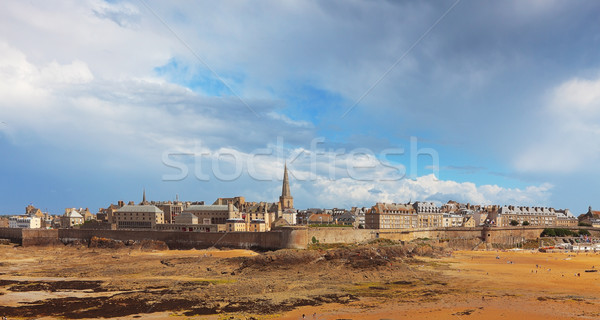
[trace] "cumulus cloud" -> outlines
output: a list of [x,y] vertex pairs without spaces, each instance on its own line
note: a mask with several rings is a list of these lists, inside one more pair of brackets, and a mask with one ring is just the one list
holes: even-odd
[[516,203],[524,205],[546,205],[550,198],[552,186],[548,184],[537,186],[529,186],[524,189],[514,188],[506,188],[495,185],[483,185],[479,186],[469,182],[459,182],[448,180],[438,180],[433,174],[412,179],[403,179],[396,181],[361,181],[345,178],[333,181],[326,179],[318,179],[313,186],[304,186],[316,191],[316,201],[321,204],[335,204],[339,206],[353,206],[360,205],[369,206],[376,202],[432,201],[439,204],[452,200],[475,204],[512,204]]
[[[339,207],[368,206],[378,202],[432,201],[439,204],[452,200],[475,204],[497,204],[548,205],[553,187],[550,183],[522,188],[508,188],[495,185],[477,185],[473,183],[438,179],[432,174],[410,179],[405,177],[405,168],[400,165],[391,166],[378,160],[374,155],[361,155],[358,159],[352,149],[345,153],[301,149],[293,151],[285,148],[277,150],[272,146],[253,153],[247,153],[232,149],[222,149],[198,148],[194,151],[189,150],[187,154],[197,156],[194,163],[173,157],[173,168],[185,168],[180,171],[169,168],[163,168],[168,175],[162,176],[180,179],[196,179],[204,181],[226,180],[245,184],[240,189],[260,199],[275,199],[280,191],[280,186],[283,164],[287,161],[293,192],[297,203],[324,207],[335,206]],[[264,185],[271,182],[262,193],[256,191],[255,186]],[[187,176],[176,176],[184,171]]]
[[519,170],[529,172],[548,172],[563,173],[589,171],[596,171],[595,163],[600,159],[600,124],[600,78],[590,79],[573,78],[566,81],[553,89],[549,95],[543,111],[546,116],[539,120],[544,122],[544,126],[536,126],[537,130],[529,133],[533,139],[527,139],[529,144],[524,145],[515,160],[515,165]]

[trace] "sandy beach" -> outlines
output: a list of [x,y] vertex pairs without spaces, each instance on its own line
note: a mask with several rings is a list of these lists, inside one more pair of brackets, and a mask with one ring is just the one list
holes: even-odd
[[[595,254],[483,251],[455,251],[450,254],[446,248],[437,255],[413,255],[404,247],[385,247],[369,246],[351,249],[312,250],[259,253],[246,250],[120,250],[64,247],[32,248],[5,246],[0,246],[1,275],[0,298],[0,316],[7,313],[10,319],[40,318],[90,319],[100,317],[116,319],[176,319],[303,319],[348,319],[595,319],[600,317],[600,272],[584,272],[600,268],[600,256]],[[396,257],[389,248],[398,248]]]

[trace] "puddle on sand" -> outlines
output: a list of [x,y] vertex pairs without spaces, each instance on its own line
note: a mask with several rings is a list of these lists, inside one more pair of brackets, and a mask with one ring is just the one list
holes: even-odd
[[33,302],[41,300],[61,298],[82,298],[110,296],[121,293],[123,291],[97,292],[89,292],[78,290],[73,290],[71,291],[57,291],[53,292],[41,291],[14,292],[8,291],[3,291],[4,295],[0,295],[0,305],[7,306],[20,306],[24,303]]

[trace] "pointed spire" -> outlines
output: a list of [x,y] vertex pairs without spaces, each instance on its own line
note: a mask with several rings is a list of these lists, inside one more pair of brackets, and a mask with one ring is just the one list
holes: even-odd
[[145,187],[143,190],[143,199],[142,204],[146,204],[147,203],[146,198]]
[[282,196],[285,197],[289,197],[291,193],[290,192],[289,182],[288,175],[287,167],[287,163],[286,161],[284,168],[284,173],[282,189]]

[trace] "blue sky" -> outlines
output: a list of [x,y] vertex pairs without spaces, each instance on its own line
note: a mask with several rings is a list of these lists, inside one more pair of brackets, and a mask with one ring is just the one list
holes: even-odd
[[[277,2],[248,2],[68,1],[27,3],[7,0],[0,15],[0,177],[0,214],[20,214],[29,203],[58,214],[68,207],[88,207],[93,211],[119,200],[140,200],[143,187],[152,200],[204,200],[241,195],[252,201],[275,201],[279,196],[283,163],[287,159],[292,175],[292,190],[297,208],[369,206],[378,201],[432,200],[441,203],[452,199],[471,203],[531,205],[569,208],[579,215],[589,206],[600,207],[597,192],[600,188],[600,24],[600,4],[595,1],[502,1],[428,2]],[[415,156],[415,150],[436,155],[437,165],[430,156]]]

